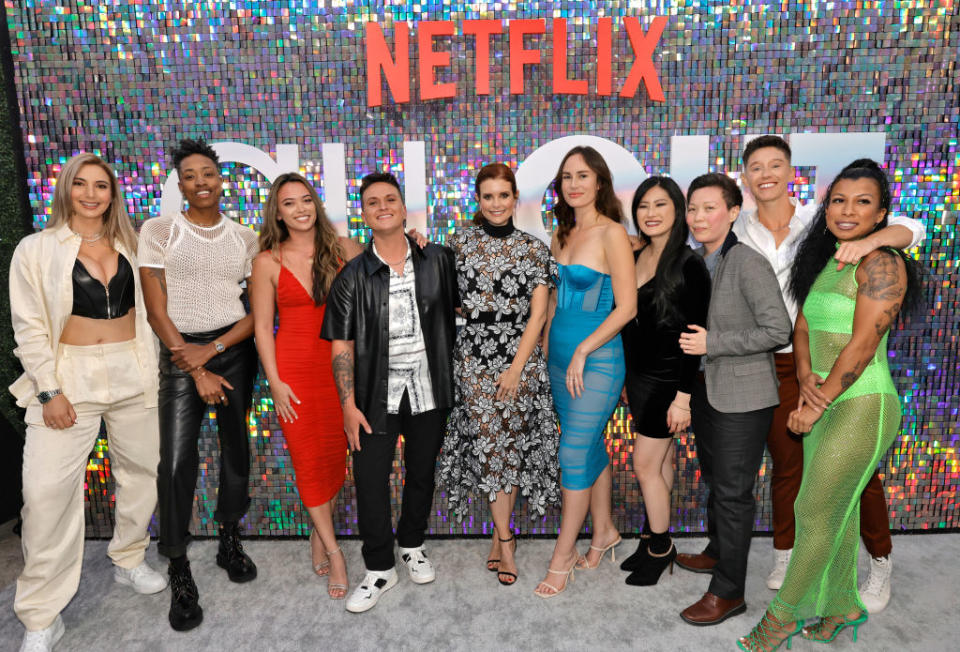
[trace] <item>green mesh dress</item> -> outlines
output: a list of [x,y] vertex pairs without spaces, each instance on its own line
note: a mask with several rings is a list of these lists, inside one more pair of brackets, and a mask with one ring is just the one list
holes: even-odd
[[[899,429],[901,414],[899,400],[887,366],[887,337],[885,333],[870,362],[857,381],[836,398],[803,441],[804,464],[801,488],[795,504],[796,534],[794,549],[782,587],[770,607],[771,614],[783,623],[816,616],[822,617],[848,614],[858,609],[865,610],[857,590],[857,565],[859,546],[859,504],[861,494],[883,455],[891,445]],[[815,281],[802,309],[808,325],[812,370],[825,379],[841,351],[851,338],[858,285],[855,276],[857,265],[848,265],[838,272],[832,258]]]

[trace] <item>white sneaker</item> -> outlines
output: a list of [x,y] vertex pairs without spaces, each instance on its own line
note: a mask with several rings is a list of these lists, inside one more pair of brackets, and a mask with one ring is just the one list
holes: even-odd
[[27,631],[23,637],[20,652],[49,652],[53,649],[63,636],[65,631],[65,627],[59,614],[51,625],[44,629],[36,631]]
[[385,571],[367,571],[363,581],[352,593],[346,602],[346,610],[353,613],[362,613],[374,607],[383,593],[396,585],[399,580],[395,568]]
[[411,581],[417,584],[425,584],[435,581],[435,570],[433,565],[426,555],[423,546],[413,548],[407,548],[399,547],[400,557],[407,567]]
[[775,564],[766,581],[768,588],[772,590],[779,590],[783,583],[792,553],[792,548],[785,550],[774,549],[775,557]]
[[138,566],[132,569],[125,569],[116,565],[114,569],[114,576],[115,582],[130,587],[139,594],[153,594],[162,591],[167,587],[168,579],[150,567],[146,561],[142,561]]
[[870,573],[864,585],[860,587],[860,597],[869,614],[873,615],[880,612],[888,605],[891,594],[891,582],[892,562],[889,556],[881,558],[870,558]]

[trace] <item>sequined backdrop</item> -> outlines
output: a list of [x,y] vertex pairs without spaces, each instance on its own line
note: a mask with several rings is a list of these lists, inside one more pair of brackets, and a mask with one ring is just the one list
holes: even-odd
[[[951,1],[802,3],[694,2],[597,2],[589,16],[583,2],[470,3],[426,1],[415,3],[212,1],[203,3],[6,1],[36,228],[44,224],[59,166],[80,149],[100,153],[115,167],[137,223],[157,215],[170,162],[165,149],[184,136],[245,143],[272,154],[279,143],[298,144],[301,168],[324,193],[322,144],[344,145],[350,234],[362,240],[356,191],[362,173],[386,165],[404,179],[403,141],[425,142],[428,235],[440,242],[472,213],[472,180],[477,167],[495,159],[515,166],[546,141],[577,133],[595,134],[624,146],[653,174],[671,170],[671,135],[709,134],[709,169],[737,174],[744,134],[870,131],[886,133],[885,166],[894,181],[895,210],[924,221],[928,239],[915,254],[927,275],[926,306],[914,316],[901,321],[891,341],[890,361],[903,402],[903,431],[882,465],[892,528],[932,530],[958,527],[958,432],[957,262],[960,256],[954,228],[960,203],[960,169],[957,53],[960,48],[958,8]],[[264,381],[258,381],[250,423],[253,503],[246,520],[247,531],[264,535],[305,535],[308,531],[285,443]],[[474,40],[458,30],[463,20],[548,18],[548,33],[527,39],[527,48],[541,49],[543,65],[526,67],[524,95],[509,95],[509,47],[506,33],[491,38],[491,94],[479,98],[474,92]],[[387,93],[382,107],[367,106],[363,25],[376,20],[390,37],[396,20],[411,26],[411,103],[395,104]],[[613,16],[612,97],[552,95],[549,19],[568,18],[570,77],[592,79],[596,69],[597,16]],[[653,102],[642,87],[633,99],[616,96],[634,58],[621,18],[635,15],[647,29],[653,15],[667,16],[667,25],[654,55],[666,102]],[[453,52],[453,67],[439,73],[439,81],[459,81],[454,99],[418,102],[416,30],[419,20],[453,20],[458,35],[436,39],[435,49]],[[613,466],[615,518],[622,532],[640,527],[639,493],[628,462],[632,444],[629,412],[621,406],[606,429]],[[701,532],[704,527],[703,492],[691,436],[679,437],[673,525],[680,532]],[[88,536],[109,536],[113,496],[107,440],[100,440],[90,459],[86,487]],[[256,230],[269,183],[250,166],[225,165],[227,213]],[[216,497],[217,445],[207,422],[203,429],[194,532],[210,535]],[[429,529],[434,535],[489,533],[489,512],[481,499],[460,526],[451,518],[439,491]],[[349,473],[335,514],[340,533],[355,534],[354,491]],[[521,501],[515,523],[524,533],[555,533],[559,510],[531,522]],[[754,529],[770,530],[767,462],[756,485],[760,504]],[[803,201],[814,199],[813,169],[800,168],[794,191]],[[402,483],[394,476],[395,500]]]

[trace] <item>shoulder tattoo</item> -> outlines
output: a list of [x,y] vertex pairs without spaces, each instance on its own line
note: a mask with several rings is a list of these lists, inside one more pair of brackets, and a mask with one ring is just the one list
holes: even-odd
[[858,293],[876,300],[898,300],[904,295],[904,289],[900,287],[901,279],[901,273],[896,259],[893,254],[883,253],[872,257],[861,265],[861,269],[867,274],[867,280],[859,286]]

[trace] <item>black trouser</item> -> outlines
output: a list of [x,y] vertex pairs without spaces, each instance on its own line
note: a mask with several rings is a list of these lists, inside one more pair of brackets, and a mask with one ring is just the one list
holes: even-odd
[[363,541],[362,553],[367,570],[384,571],[394,567],[390,479],[398,434],[404,434],[404,458],[405,473],[400,517],[397,526],[396,538],[399,547],[414,548],[423,544],[434,493],[436,461],[443,439],[448,409],[436,409],[416,415],[411,414],[406,392],[401,401],[399,414],[387,415],[387,434],[361,434],[359,451],[352,452],[354,480],[356,485],[358,528]]
[[774,407],[739,413],[727,413],[716,411],[708,402],[704,383],[695,382],[691,396],[692,424],[702,477],[708,487],[707,513],[709,541],[704,553],[719,561],[714,568],[709,592],[723,599],[743,598],[749,550],[752,536],[755,507],[754,484],[762,460],[766,437],[773,417]]
[[[159,532],[158,551],[171,559],[186,554],[199,462],[198,446],[201,422],[208,411],[215,410],[220,446],[220,470],[217,507],[214,517],[219,522],[240,520],[250,504],[248,485],[250,462],[247,414],[251,404],[253,383],[257,370],[257,360],[253,337],[212,358],[204,367],[209,371],[224,377],[235,389],[222,388],[229,404],[209,406],[201,399],[191,376],[170,362],[171,353],[161,342],[159,394],[160,458],[158,473]],[[183,335],[188,343],[207,343],[215,340],[229,330],[231,326],[216,331]]]

